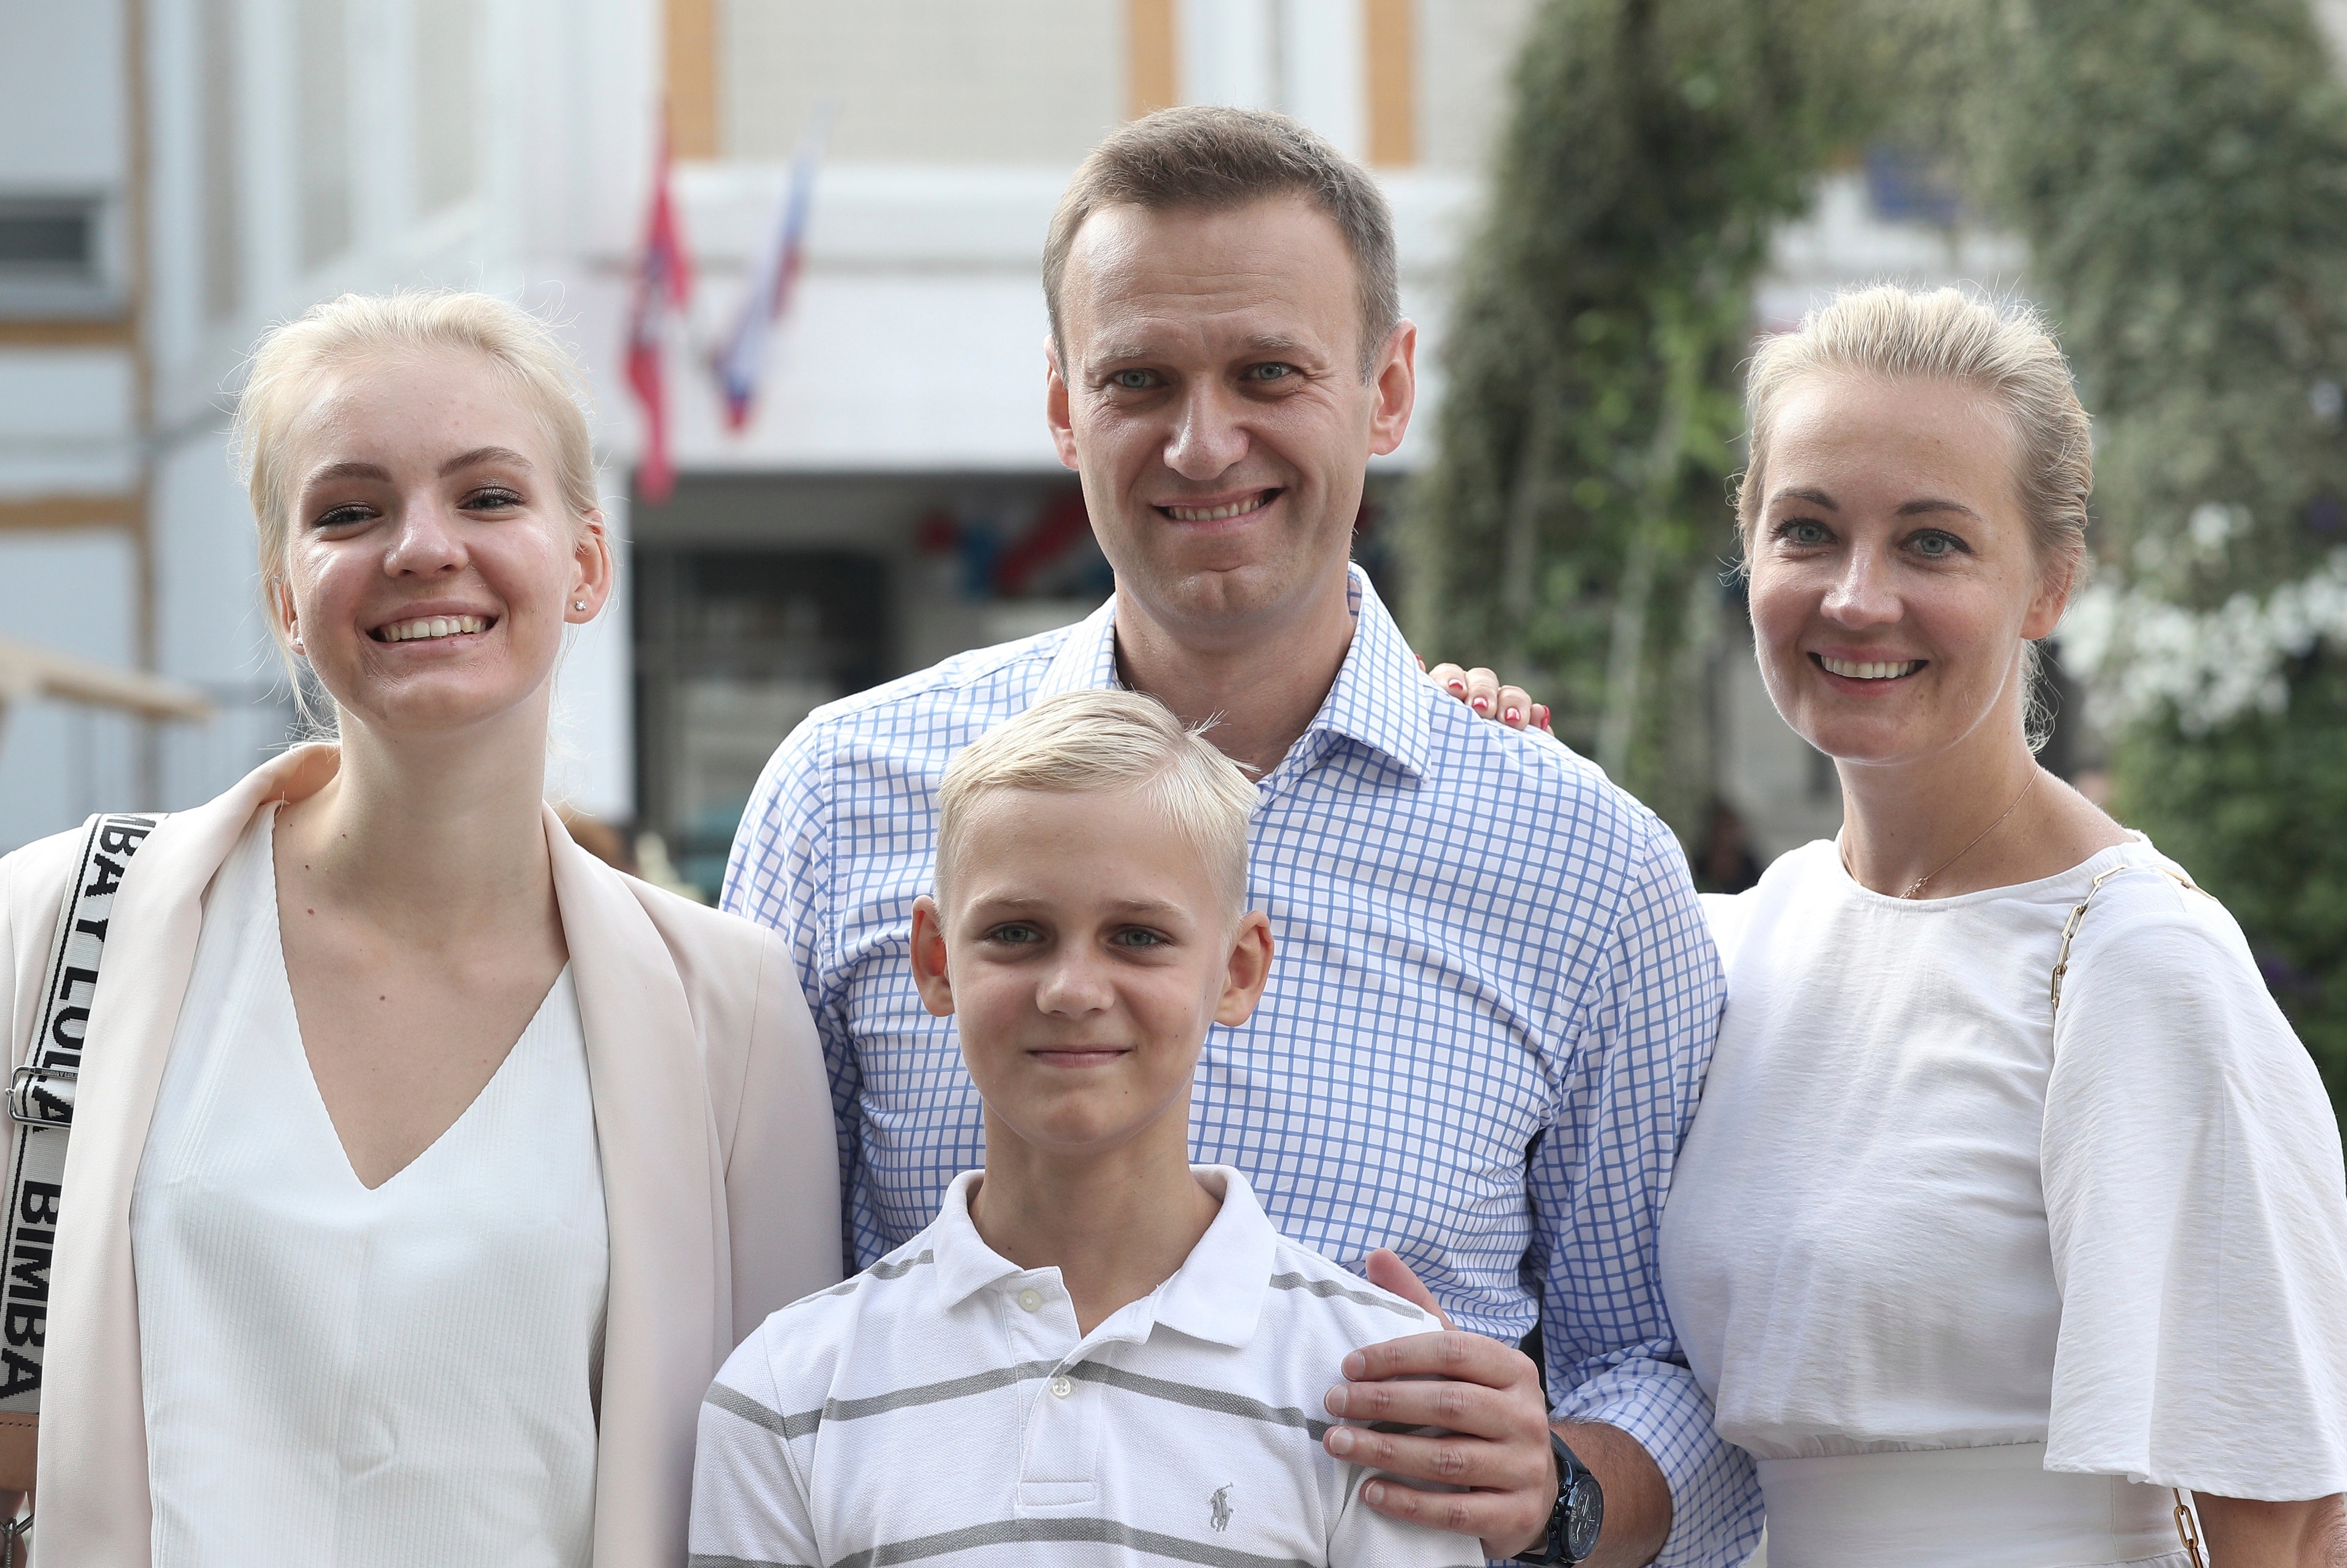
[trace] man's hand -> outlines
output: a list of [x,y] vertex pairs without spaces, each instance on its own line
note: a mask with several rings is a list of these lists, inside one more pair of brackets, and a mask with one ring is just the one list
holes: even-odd
[[[1443,1323],[1443,1331],[1386,1342],[1349,1355],[1342,1367],[1348,1382],[1330,1390],[1326,1406],[1336,1417],[1445,1428],[1453,1435],[1433,1439],[1332,1426],[1323,1442],[1332,1455],[1374,1470],[1469,1490],[1436,1492],[1378,1479],[1364,1483],[1362,1499],[1380,1513],[1478,1538],[1487,1557],[1504,1558],[1542,1545],[1557,1495],[1557,1478],[1539,1370],[1520,1350],[1483,1336],[1458,1331],[1412,1271],[1392,1252],[1379,1248],[1368,1257],[1369,1281],[1419,1305]],[[1605,1499],[1604,1524],[1587,1568],[1639,1568],[1658,1554],[1669,1533],[1673,1511],[1668,1486],[1656,1463],[1635,1437],[1607,1424],[1570,1422],[1555,1429],[1597,1479]]]
[[1442,1321],[1444,1330],[1382,1343],[1350,1354],[1342,1366],[1348,1381],[1331,1390],[1326,1401],[1330,1415],[1365,1421],[1443,1428],[1452,1436],[1429,1437],[1386,1433],[1339,1425],[1328,1429],[1323,1442],[1331,1455],[1368,1468],[1466,1490],[1439,1492],[1373,1479],[1365,1484],[1361,1497],[1380,1513],[1478,1538],[1487,1556],[1505,1558],[1542,1542],[1556,1498],[1557,1481],[1539,1371],[1522,1351],[1484,1336],[1456,1330],[1413,1274],[1390,1252],[1380,1248],[1368,1260],[1370,1281],[1417,1303]]

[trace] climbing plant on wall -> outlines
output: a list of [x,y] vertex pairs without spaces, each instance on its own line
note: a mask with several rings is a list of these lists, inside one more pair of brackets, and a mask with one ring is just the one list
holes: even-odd
[[1560,733],[1687,834],[1700,823],[1712,778],[1705,681],[1708,638],[1716,635],[1722,558],[1732,547],[1724,480],[1737,463],[1738,368],[1750,348],[1752,285],[1777,223],[1805,207],[1813,176],[1858,123],[1857,95],[1839,84],[1865,77],[1838,0],[1544,0],[1529,25],[1481,235],[1468,246],[1449,335],[1439,457],[1415,491],[1409,524],[1409,622],[1420,647],[1492,662],[1552,701]]

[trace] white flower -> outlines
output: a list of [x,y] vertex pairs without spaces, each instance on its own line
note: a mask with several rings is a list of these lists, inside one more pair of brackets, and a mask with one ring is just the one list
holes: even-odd
[[[2284,665],[2327,640],[2347,647],[2347,549],[2342,549],[2311,576],[2275,588],[2262,600],[2242,592],[2210,612],[2195,612],[2137,590],[2102,583],[2089,587],[2074,606],[2063,626],[2064,663],[2092,685],[2099,717],[2125,724],[2172,703],[2187,733],[2201,733],[2253,709],[2278,714],[2289,700]],[[2205,506],[2193,515],[2193,532],[2199,544],[2204,514],[2218,513],[2229,534],[2233,509]]]

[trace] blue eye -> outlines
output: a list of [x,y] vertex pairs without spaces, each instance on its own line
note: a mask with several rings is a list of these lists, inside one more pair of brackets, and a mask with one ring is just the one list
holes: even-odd
[[1911,543],[1917,553],[1927,558],[1937,559],[1959,552],[1963,547],[1962,543],[1953,536],[1942,531],[1932,530],[1917,535]]
[[1294,367],[1281,363],[1268,363],[1252,367],[1248,373],[1258,381],[1272,381],[1285,378],[1294,373]]
[[1165,945],[1169,939],[1160,932],[1143,928],[1129,928],[1118,932],[1112,940],[1119,945],[1138,948],[1144,948]]
[[1797,545],[1815,545],[1829,542],[1830,536],[1823,524],[1812,519],[1796,518],[1779,525],[1778,536],[1787,543]]
[[1034,926],[1022,922],[1007,922],[989,931],[987,934],[987,940],[1010,944],[1028,944],[1040,940],[1040,933]]
[[1140,370],[1128,370],[1116,372],[1111,377],[1112,383],[1123,390],[1147,390],[1153,380],[1152,372]]

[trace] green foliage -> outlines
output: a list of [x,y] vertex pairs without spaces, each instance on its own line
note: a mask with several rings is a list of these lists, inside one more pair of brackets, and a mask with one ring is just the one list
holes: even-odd
[[1851,73],[1822,63],[1849,42],[1837,0],[1547,0],[1530,25],[1481,238],[1467,253],[1450,331],[1439,459],[1416,489],[1409,524],[1409,626],[1420,647],[1490,661],[1550,699],[1560,730],[1686,834],[1700,825],[1712,774],[1703,710],[1704,644],[1716,625],[1719,558],[1733,547],[1725,489],[1741,423],[1736,370],[1749,348],[1751,288],[1775,224],[1804,208],[1814,173],[1856,122],[1855,101],[1835,85]]
[[[2030,243],[2034,290],[2051,309],[2098,425],[2096,554],[2106,580],[2141,598],[2205,612],[2305,576],[2338,549],[2347,462],[2337,387],[2347,376],[2347,88],[2305,0],[1995,0],[1980,13],[2001,72],[1983,72],[2006,112],[1973,115],[1988,196]],[[2347,821],[2347,648],[2308,654],[2289,629],[2249,620],[2199,648],[2137,649],[2134,657],[2239,663],[2264,643],[2293,655],[2284,711],[2252,711],[2196,735],[2168,708],[2123,737],[2114,761],[2122,815],[2185,864],[2239,919],[2343,1109],[2347,1107],[2347,848],[2336,829]]]
[[2242,719],[2215,736],[2186,737],[2170,722],[2147,726],[2128,738],[2120,751],[2121,797],[2116,803],[2124,819],[2147,825],[2158,847],[2190,869],[2204,888],[2223,901],[2250,937],[2274,993],[2323,1072],[2336,1106],[2347,1113],[2347,672],[2334,657],[2297,668],[2288,711]]
[[[1943,151],[1986,213],[2029,241],[2032,293],[2050,310],[2098,424],[2096,555],[2105,582],[2138,600],[2198,612],[2255,604],[2347,547],[2347,90],[2306,0],[1545,0],[1528,35],[1483,235],[1461,269],[1436,463],[1419,484],[1410,524],[1409,623],[1422,647],[1489,660],[1553,699],[1561,730],[1686,833],[1697,824],[1713,769],[1700,738],[1710,584],[1731,536],[1724,491],[1740,424],[1735,373],[1749,345],[1751,289],[1775,224],[1799,211],[1829,154],[1868,132]],[[2260,636],[2291,657],[2287,704],[2189,734],[2171,709],[2133,728],[2116,749],[2120,808],[2235,911],[2344,1107],[2347,1081],[2347,647],[2308,652],[2305,634],[2253,613],[2188,646],[2132,654],[2217,665]]]
[[2131,585],[2198,610],[2303,576],[2336,546],[2335,502],[2347,492],[2347,440],[2342,440],[2335,387],[2347,374],[2347,90],[2306,0],[2046,0],[1992,8],[2007,113],[1982,117],[1992,198],[2031,245],[2033,288],[2055,315],[2099,428],[2097,556]]

